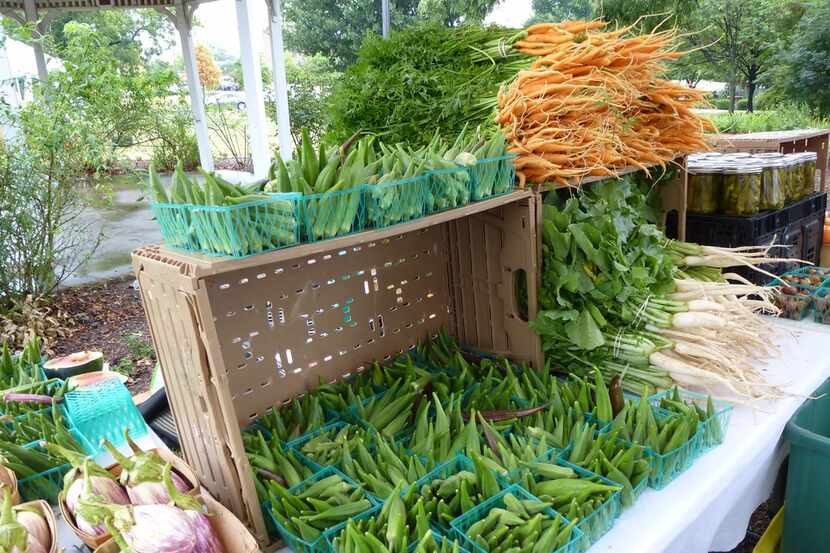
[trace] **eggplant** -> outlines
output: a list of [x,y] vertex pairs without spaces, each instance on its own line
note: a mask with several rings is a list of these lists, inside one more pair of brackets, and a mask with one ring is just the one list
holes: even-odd
[[162,481],[171,500],[171,504],[125,505],[108,504],[97,500],[80,499],[79,512],[94,524],[104,524],[121,550],[136,553],[224,553],[224,550],[204,512],[204,507],[197,498],[185,494],[178,490],[173,481],[171,464],[166,464],[162,470]]
[[[125,486],[130,502],[134,505],[168,504],[171,500],[163,481],[162,473],[166,463],[158,454],[152,451],[143,451],[130,439],[128,430],[125,429],[126,442],[132,453],[130,457],[123,456],[109,441],[104,440],[104,445],[123,468],[120,479],[121,483]],[[192,488],[188,483],[176,473],[172,473],[172,480],[176,489],[181,492],[189,492]]]
[[77,513],[79,501],[83,497],[97,497],[105,502],[126,505],[130,504],[130,500],[126,492],[113,475],[102,467],[82,454],[62,447],[55,444],[45,443],[45,447],[54,454],[63,456],[73,467],[64,477],[64,500],[69,511],[75,518],[75,522],[78,529],[85,533],[96,536],[107,534],[106,527],[102,524],[96,525],[92,524]]
[[0,551],[7,551],[11,553],[48,553],[52,540],[48,525],[40,514],[26,509],[20,509],[17,513],[13,510],[10,491],[7,487],[4,491],[4,496],[0,518]]

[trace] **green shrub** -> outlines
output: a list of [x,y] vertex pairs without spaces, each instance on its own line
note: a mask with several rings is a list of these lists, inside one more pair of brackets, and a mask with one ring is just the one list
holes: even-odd
[[716,98],[712,100],[713,106],[718,109],[728,110],[730,106],[730,98]]
[[778,105],[776,110],[762,111],[757,111],[753,113],[739,112],[731,114],[721,114],[710,117],[712,121],[721,133],[743,133],[772,131],[819,127],[823,128],[830,127],[830,119],[821,117],[804,104],[791,104]]
[[156,137],[152,142],[152,161],[156,169],[160,171],[172,171],[179,159],[183,162],[185,169],[191,170],[199,165],[199,155],[198,146],[195,135],[194,126],[191,110],[185,102],[180,102],[176,105],[160,108],[154,113],[156,120]]
[[739,110],[746,110],[748,106],[748,100],[744,98],[742,98],[737,100],[736,105],[736,109]]

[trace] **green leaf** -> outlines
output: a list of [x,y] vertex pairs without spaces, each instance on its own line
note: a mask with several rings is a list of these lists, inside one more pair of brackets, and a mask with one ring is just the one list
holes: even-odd
[[566,333],[570,341],[582,349],[588,350],[592,350],[604,345],[605,341],[604,337],[598,325],[587,309],[584,309],[576,320],[568,323],[565,326]]

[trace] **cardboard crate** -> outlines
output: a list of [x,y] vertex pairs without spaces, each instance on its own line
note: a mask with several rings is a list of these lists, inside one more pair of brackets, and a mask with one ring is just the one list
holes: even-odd
[[[316,387],[320,379],[331,382],[369,367],[370,361],[393,358],[444,327],[468,347],[512,357],[540,368],[543,360],[539,339],[524,321],[535,318],[541,243],[537,230],[542,205],[531,191],[518,191],[386,229],[366,232],[241,259],[221,259],[152,246],[133,252],[133,263],[186,461],[194,468],[203,485],[247,525],[262,545],[269,541],[240,431],[270,408]],[[521,313],[515,292],[519,277],[527,277],[528,313]]]
[[707,135],[707,139],[716,151],[725,153],[744,152],[758,153],[765,152],[795,153],[802,152],[815,152],[817,156],[816,191],[827,192],[828,174],[828,143],[830,139],[830,129],[799,129],[801,130],[778,131],[738,134],[727,134]]

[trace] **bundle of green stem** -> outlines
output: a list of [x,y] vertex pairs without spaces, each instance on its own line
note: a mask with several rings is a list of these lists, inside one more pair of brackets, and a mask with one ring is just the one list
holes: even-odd
[[494,26],[482,27],[472,25],[450,28],[437,24],[421,24],[394,31],[388,39],[373,35],[368,36],[360,49],[357,62],[348,68],[336,85],[332,98],[332,130],[344,140],[356,129],[364,129],[378,134],[391,143],[406,143],[416,147],[428,144],[436,130],[445,138],[452,139],[468,124],[495,127],[495,100],[500,84],[512,78],[521,70],[529,68],[531,57],[510,47],[524,36],[524,32]]
[[297,242],[297,202],[261,193],[254,187],[242,187],[228,182],[215,174],[201,171],[204,181],[201,185],[186,175],[180,160],[173,174],[171,189],[167,192],[151,164],[149,171],[149,188],[156,205],[156,214],[164,226],[173,227],[182,231],[177,238],[182,241],[171,245],[195,249],[203,249],[221,254],[239,256],[254,254],[276,248],[291,245]]
[[757,314],[778,312],[772,301],[773,289],[757,286],[733,273],[721,274],[721,267],[749,266],[781,260],[770,256],[765,248],[717,248],[667,240],[663,233],[645,219],[646,198],[631,177],[612,183],[600,183],[568,200],[560,207],[545,205],[543,225],[543,276],[540,294],[541,313],[532,326],[542,337],[546,355],[569,370],[582,374],[598,366],[609,379],[616,374],[624,375],[627,386],[635,392],[643,383],[663,389],[674,383],[749,399],[776,396],[780,391],[767,383],[753,364],[774,354],[771,325]]
[[20,355],[14,358],[7,344],[4,340],[0,358],[0,389],[6,389],[39,382],[44,379],[40,369],[41,355],[41,339],[35,335],[25,345]]

